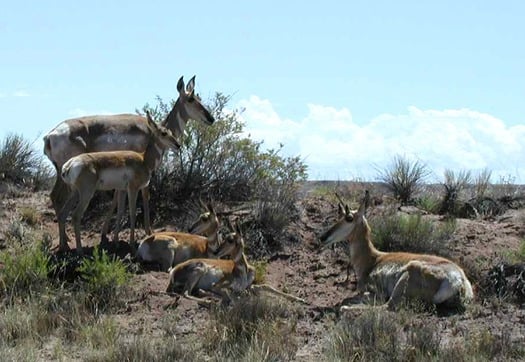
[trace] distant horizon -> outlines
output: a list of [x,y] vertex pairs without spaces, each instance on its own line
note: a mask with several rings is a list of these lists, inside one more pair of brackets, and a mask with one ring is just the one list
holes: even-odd
[[521,46],[525,25],[521,18],[525,10],[525,2],[514,0],[491,2],[445,0],[438,3],[425,3],[408,0],[367,3],[329,1],[314,3],[265,1],[212,3],[205,1],[174,3],[162,0],[153,5],[131,0],[124,6],[117,2],[74,3],[59,0],[51,4],[36,3],[29,7],[19,2],[7,2],[0,17],[3,44],[0,48],[0,105],[3,110],[0,137],[14,131],[35,142],[35,149],[43,147],[41,138],[61,121],[81,115],[131,113],[147,103],[154,104],[156,94],[166,100],[176,97],[176,83],[181,75],[186,81],[196,74],[196,91],[207,100],[217,91],[232,96],[229,107],[246,109],[240,116],[251,138],[263,142],[268,149],[283,144],[282,155],[302,157],[308,165],[310,179],[371,179],[397,155],[427,163],[437,181],[446,169],[478,172],[486,168],[492,171],[494,179],[512,178],[521,184],[525,183],[525,125],[523,101],[525,97],[525,47]]

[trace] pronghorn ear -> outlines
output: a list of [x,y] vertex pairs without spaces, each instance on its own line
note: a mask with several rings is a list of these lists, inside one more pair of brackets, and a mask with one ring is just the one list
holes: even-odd
[[146,110],[146,117],[148,121],[148,123],[153,122],[153,119],[152,118],[149,110]]
[[177,85],[177,89],[180,95],[181,94],[184,92],[184,82],[183,77],[182,75],[178,81]]
[[193,95],[195,84],[195,74],[189,81],[186,86],[186,91],[187,93],[191,93],[191,95]]
[[368,190],[366,190],[365,193],[365,195],[362,201],[358,210],[357,215],[362,216],[364,216],[370,200],[370,195]]

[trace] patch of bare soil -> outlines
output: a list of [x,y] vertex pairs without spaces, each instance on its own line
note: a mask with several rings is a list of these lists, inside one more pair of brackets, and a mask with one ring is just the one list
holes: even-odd
[[[336,219],[336,211],[330,201],[306,191],[298,205],[300,216],[288,231],[287,235],[293,235],[283,249],[268,259],[266,282],[272,286],[306,299],[310,305],[299,306],[299,319],[296,329],[297,346],[296,361],[322,361],[327,336],[340,318],[339,307],[355,296],[355,280],[352,273],[349,283],[345,283],[348,259],[343,248],[320,250],[317,243],[319,234]],[[160,334],[169,329],[181,343],[186,339],[201,336],[209,318],[209,310],[183,298],[174,298],[163,293],[168,283],[168,273],[149,271],[135,275],[132,282],[134,295],[126,306],[116,317],[122,329],[131,336],[140,332]],[[523,210],[510,210],[505,214],[491,221],[459,219],[451,246],[452,259],[465,266],[487,265],[479,268],[466,268],[474,282],[481,280],[489,267],[498,262],[503,254],[518,248],[525,235],[524,215]],[[504,301],[491,302],[478,300],[462,314],[445,316],[425,313],[420,316],[423,323],[431,323],[447,339],[461,338],[461,331],[488,329],[493,334],[510,333],[511,340],[525,341],[525,310],[522,306]],[[0,201],[0,242],[21,208],[25,206],[35,208],[42,215],[39,227],[52,235],[53,241],[57,243],[57,231],[53,213],[46,195],[26,193],[15,198],[3,197]],[[85,245],[92,246],[99,243],[100,223],[82,226],[87,229],[83,234]],[[121,239],[126,240],[130,234],[126,231],[121,234]],[[439,217],[428,215],[433,218],[440,223]],[[68,228],[68,233],[72,237],[72,230]]]

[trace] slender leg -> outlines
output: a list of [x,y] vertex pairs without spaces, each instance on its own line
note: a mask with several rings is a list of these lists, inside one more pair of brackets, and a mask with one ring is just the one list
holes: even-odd
[[401,276],[397,282],[387,303],[389,310],[396,310],[399,304],[402,300],[405,295],[409,282],[409,278],[410,276],[409,271],[405,271]]
[[76,193],[70,189],[68,185],[64,182],[60,175],[61,174],[57,174],[54,186],[50,194],[51,201],[56,214],[59,230],[59,250],[64,251],[69,250],[68,243],[69,239],[65,230],[66,226],[67,214],[65,219],[60,217],[60,213],[64,208],[65,204],[72,198],[71,202],[73,205],[76,200]]
[[91,200],[95,191],[95,187],[91,188],[82,190],[80,193],[79,201],[77,206],[73,214],[72,218],[74,225],[76,244],[77,253],[82,256],[83,252],[81,243],[80,226],[81,219]]
[[120,240],[118,236],[121,229],[123,215],[124,215],[126,199],[126,192],[124,191],[116,191],[118,199],[117,215],[116,217],[115,224],[116,222],[115,229],[113,238],[113,242],[116,243]]
[[64,203],[63,201],[63,206],[61,210],[57,213],[57,218],[59,226],[59,239],[60,237],[59,250],[62,251],[66,251],[70,250],[68,243],[67,233],[66,232],[66,223],[67,219],[77,200],[77,191],[69,192],[68,198]]
[[149,205],[150,195],[149,188],[150,187],[146,186],[141,191],[143,201],[144,223],[144,228],[147,235],[151,235],[152,233],[150,219],[150,214]]
[[133,252],[137,251],[136,250],[135,239],[135,232],[136,210],[136,205],[138,190],[134,190],[128,189],[129,210],[130,220],[130,245]]
[[107,243],[108,239],[107,238],[107,233],[108,233],[111,216],[112,216],[117,205],[118,199],[118,192],[120,191],[115,190],[114,192],[114,196],[110,207],[106,215],[105,221],[104,222],[101,233],[101,242],[103,243]]

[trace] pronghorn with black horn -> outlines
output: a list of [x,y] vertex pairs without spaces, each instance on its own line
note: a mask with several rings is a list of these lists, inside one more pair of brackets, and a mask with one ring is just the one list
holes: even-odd
[[214,302],[191,294],[195,291],[212,296],[220,296],[223,302],[231,302],[231,293],[242,292],[246,290],[261,291],[266,291],[296,302],[306,303],[305,300],[278,290],[268,285],[254,285],[255,275],[255,268],[248,263],[244,250],[244,241],[238,225],[234,227],[230,226],[232,232],[226,236],[217,253],[217,257],[229,256],[232,260],[214,259],[191,259],[171,269],[167,291],[169,293],[177,292],[192,300],[209,305]]
[[[60,176],[63,165],[71,158],[80,154],[91,152],[126,150],[144,153],[151,136],[151,131],[145,116],[133,114],[120,114],[118,115],[101,115],[76,118],[64,121],[59,124],[44,137],[44,152],[53,164],[57,172],[55,183],[50,195],[57,218],[71,192]],[[182,76],[176,84],[179,96],[162,125],[172,131],[175,137],[180,140],[186,127],[186,123],[191,119],[210,125],[214,123],[214,118],[195,93],[195,77],[192,77],[185,87]],[[68,240],[65,228],[65,222],[59,220],[59,250],[69,250]],[[150,233],[149,213],[144,212],[145,224],[145,229]],[[148,207],[149,194],[143,192],[142,196],[145,211]],[[116,193],[112,207],[114,209],[117,199],[121,206],[126,195],[117,197]],[[107,230],[108,224],[103,228]]]
[[339,241],[348,240],[351,251],[351,263],[356,273],[358,282],[357,287],[360,292],[371,291],[378,297],[386,300],[386,306],[390,309],[396,309],[403,299],[418,299],[430,304],[461,308],[473,299],[473,289],[462,268],[450,260],[438,256],[400,252],[381,252],[374,247],[371,238],[371,230],[365,217],[365,213],[370,197],[367,190],[357,212],[353,212],[345,204],[343,217],[324,233],[320,238],[324,248]]
[[189,229],[188,233],[168,231],[156,232],[146,237],[141,241],[137,251],[137,259],[144,262],[160,264],[161,270],[165,271],[187,260],[195,258],[214,258],[220,245],[220,238],[219,234],[220,222],[216,211],[211,203],[205,204],[200,202],[206,211],[200,215],[198,219]]
[[[114,151],[83,153],[68,160],[62,167],[61,177],[67,185],[77,193],[79,201],[73,213],[72,219],[74,226],[77,253],[82,254],[80,230],[80,221],[96,190],[107,190],[126,191],[128,196],[130,215],[130,245],[134,250],[135,234],[136,202],[139,191],[147,190],[153,170],[157,168],[166,149],[173,148],[179,149],[178,141],[168,129],[155,123],[147,112],[148,126],[151,136],[144,153],[139,153],[132,151]],[[59,222],[65,223],[75,203],[75,194],[71,193],[59,214]],[[119,206],[119,212],[117,216],[117,227],[115,231],[118,235],[123,208]]]

